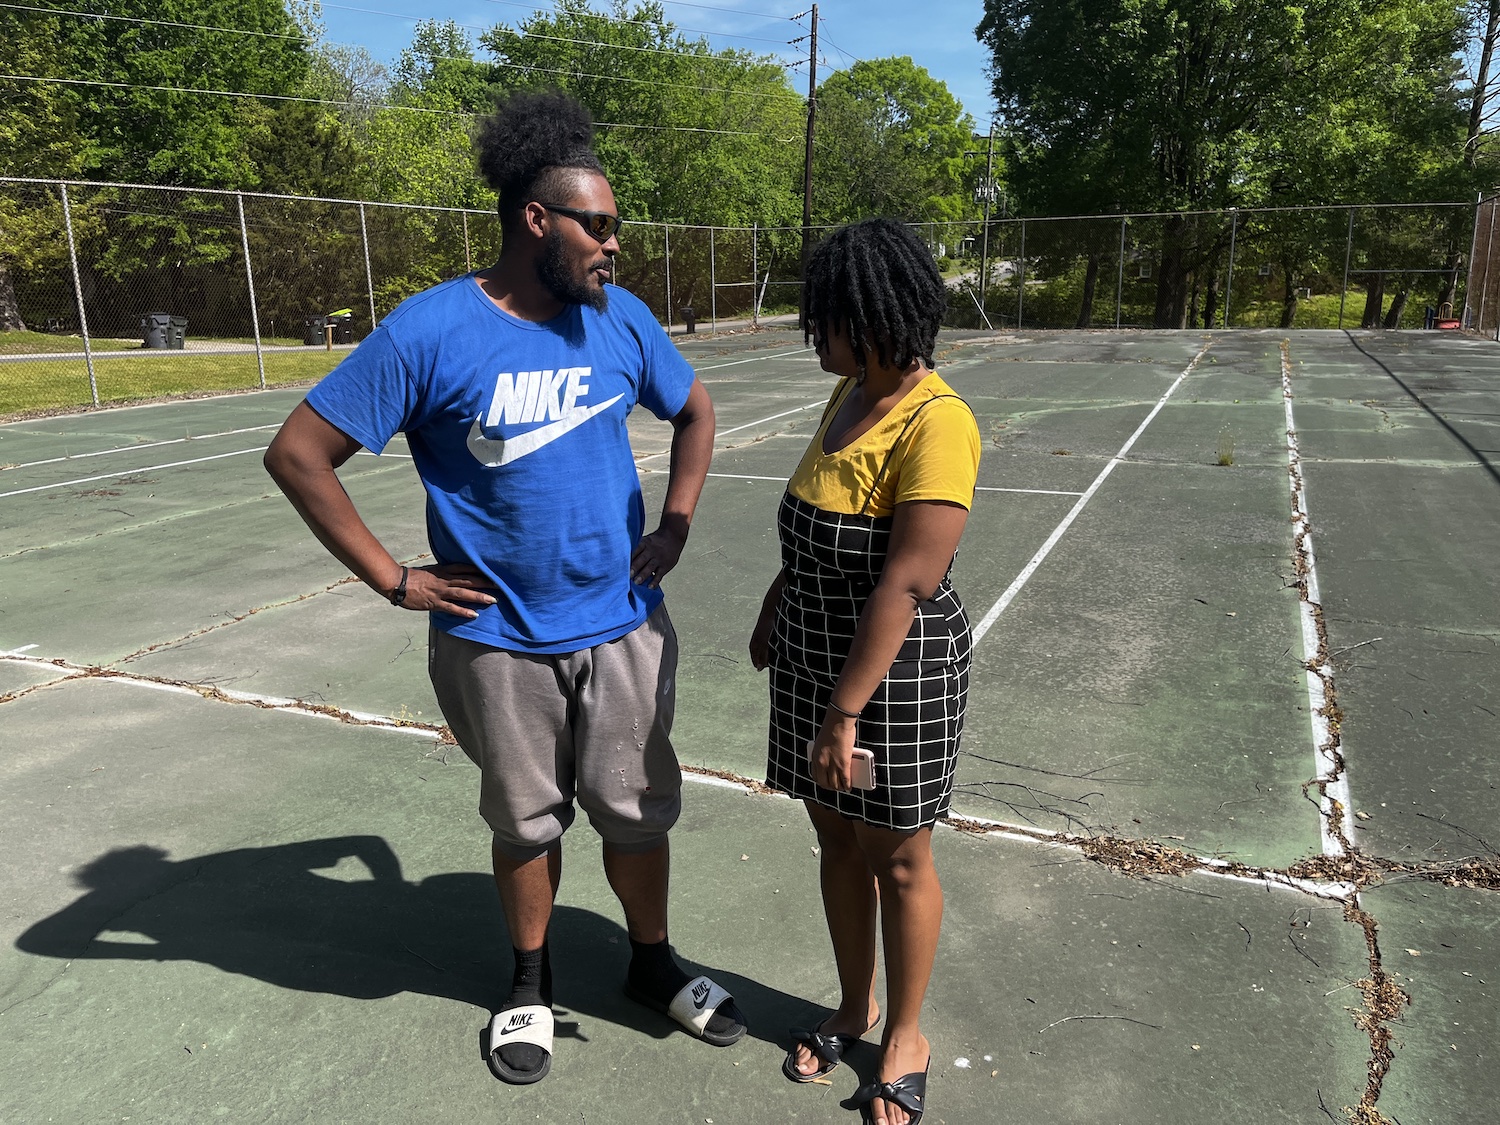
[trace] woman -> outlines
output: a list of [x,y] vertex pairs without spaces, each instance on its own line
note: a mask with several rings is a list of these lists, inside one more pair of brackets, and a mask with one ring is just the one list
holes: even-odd
[[[878,218],[840,228],[816,249],[807,268],[801,324],[826,371],[841,376],[819,427],[790,482],[777,516],[783,567],[768,591],[749,647],[756,668],[770,667],[771,714],[767,784],[804,801],[820,842],[822,895],[842,993],[839,1007],[814,1030],[797,1029],[782,1071],[797,1083],[822,1078],[881,1017],[874,998],[876,912],[879,908],[884,936],[888,1003],[878,1079],[853,1095],[866,1123],[913,1125],[922,1117],[931,1047],[918,1026],[941,923],[942,893],[931,855],[931,825],[947,814],[966,699],[971,643],[968,621],[947,578],[974,494],[980,441],[973,413],[932,370],[935,336],[946,304],[946,289],[929,251],[907,227]],[[874,788],[855,789],[856,746],[873,753]]]

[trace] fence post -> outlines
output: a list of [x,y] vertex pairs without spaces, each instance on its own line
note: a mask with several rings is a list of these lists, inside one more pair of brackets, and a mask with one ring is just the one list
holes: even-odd
[[1483,331],[1484,308],[1491,279],[1489,265],[1494,260],[1493,243],[1496,207],[1496,200],[1492,198],[1490,206],[1491,214],[1487,239],[1486,260],[1487,264],[1481,289],[1480,303],[1478,313],[1478,328]]
[[671,258],[670,245],[670,226],[664,222],[665,272],[665,292],[667,323],[667,331],[670,336],[672,326]]
[[1120,233],[1120,246],[1118,263],[1117,286],[1117,296],[1115,326],[1118,330],[1121,326],[1122,297],[1126,239],[1127,218],[1122,215]]
[[757,296],[758,274],[758,222],[752,224],[752,274],[750,292],[752,303],[752,328],[759,328],[758,322],[759,302]]
[[1025,261],[1026,222],[1023,217],[1020,222],[1020,254],[1018,260],[1018,297],[1017,330],[1021,330],[1024,305]]
[[373,279],[371,267],[365,209],[365,204],[360,202],[359,209],[367,284],[367,290],[371,320],[371,331],[377,326],[373,288]]
[[90,386],[92,405],[97,408],[100,404],[96,375],[93,363],[84,299],[82,295],[80,271],[78,265],[74,233],[71,221],[71,210],[66,183],[59,184],[64,213],[79,322]]
[[1480,217],[1480,212],[1483,202],[1483,195],[1482,191],[1478,193],[1474,212],[1473,231],[1471,238],[1471,249],[1468,261],[1468,268],[1466,272],[1464,301],[1458,319],[1464,328],[1471,327],[1468,318],[1469,296],[1471,291],[1474,267],[1474,261],[1477,250],[1477,236]]
[[261,336],[259,326],[257,302],[242,192],[236,194],[250,304],[253,332],[259,377],[259,386],[262,390],[266,389],[266,378]]
[[465,273],[472,272],[472,260],[467,212],[461,212],[465,254]]
[[1350,260],[1352,249],[1352,233],[1354,222],[1354,209],[1351,205],[1349,209],[1348,226],[1348,231],[1346,239],[1346,252],[1343,275],[1338,328],[1342,331],[1344,318]]
[[1224,329],[1230,328],[1230,303],[1232,295],[1232,285],[1235,257],[1238,213],[1236,208],[1231,208],[1232,223],[1227,276],[1226,281],[1224,312]]
[[711,331],[717,333],[716,306],[717,285],[716,280],[716,261],[715,228],[709,227],[710,239],[710,272],[711,284],[710,288],[711,310]]

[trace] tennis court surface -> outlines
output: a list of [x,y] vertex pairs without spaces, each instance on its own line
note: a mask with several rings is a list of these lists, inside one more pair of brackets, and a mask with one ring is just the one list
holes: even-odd
[[[1500,1034],[1500,811],[1500,345],[1456,332],[952,333],[940,338],[939,370],[976,410],[985,444],[977,498],[953,576],[979,639],[952,825],[934,833],[948,909],[924,1026],[934,1048],[927,1120],[935,1123],[1494,1122]],[[747,635],[776,564],[775,506],[832,386],[797,334],[775,330],[679,341],[716,401],[719,447],[683,562],[665,584],[682,645],[676,742],[693,776],[674,843],[673,944],[735,993],[753,1026],[746,1040],[723,1051],[695,1042],[620,994],[629,947],[587,827],[570,833],[554,936],[560,1032],[551,1076],[535,1087],[504,1087],[483,1066],[479,1039],[511,970],[470,763],[442,737],[426,670],[426,623],[347,579],[263,474],[259,455],[302,392],[273,391],[14,422],[0,427],[0,1035],[8,1045],[0,1121],[854,1122],[839,1104],[876,1065],[874,1046],[854,1053],[827,1086],[793,1086],[778,1074],[789,1026],[814,1018],[837,994],[818,898],[814,838],[798,805],[762,791],[766,688],[746,657]],[[420,488],[400,440],[381,457],[357,455],[341,476],[371,526],[402,561],[426,561]],[[644,417],[633,432],[649,509],[660,508],[670,428]]]

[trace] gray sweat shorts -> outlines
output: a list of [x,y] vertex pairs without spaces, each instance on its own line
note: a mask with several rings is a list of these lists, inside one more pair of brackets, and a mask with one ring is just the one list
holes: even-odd
[[601,838],[616,852],[647,852],[661,845],[681,812],[681,771],[669,736],[675,709],[676,633],[663,604],[640,627],[618,640],[571,653],[540,655],[499,649],[432,629],[429,640],[429,673],[443,713],[459,745],[481,770],[480,813],[493,831],[497,848],[514,861],[525,862],[551,850],[574,820],[574,796]]

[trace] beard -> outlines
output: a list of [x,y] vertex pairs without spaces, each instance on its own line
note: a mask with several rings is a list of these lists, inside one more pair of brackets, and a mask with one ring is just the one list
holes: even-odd
[[[602,314],[607,309],[608,297],[602,285],[594,286],[587,275],[581,278],[574,275],[570,267],[561,234],[554,230],[546,238],[543,255],[537,266],[539,280],[552,296],[565,303],[585,305]],[[590,271],[603,263],[590,263]]]

